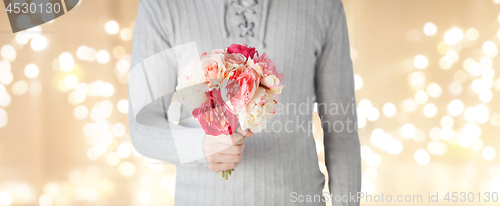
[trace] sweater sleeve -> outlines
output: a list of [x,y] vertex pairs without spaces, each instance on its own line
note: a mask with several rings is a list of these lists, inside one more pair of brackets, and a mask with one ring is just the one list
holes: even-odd
[[147,157],[183,166],[206,166],[206,161],[202,146],[205,134],[199,125],[192,124],[188,126],[181,121],[178,125],[168,121],[167,111],[177,83],[177,66],[176,55],[183,49],[178,46],[171,48],[172,23],[168,10],[162,1],[142,0],[139,4],[138,12],[134,30],[132,53],[131,70],[129,76],[129,127],[132,143],[137,151]]
[[[330,192],[334,195],[347,196],[356,194],[361,188],[361,169],[360,146],[357,131],[357,119],[354,88],[353,66],[350,56],[350,49],[345,14],[342,2],[338,0],[338,5],[331,20],[331,24],[319,57],[316,65],[315,84],[315,89],[318,106],[318,113],[321,119],[324,135],[325,161],[329,176],[329,186]],[[353,202],[334,202],[334,205],[359,205],[359,203]]]

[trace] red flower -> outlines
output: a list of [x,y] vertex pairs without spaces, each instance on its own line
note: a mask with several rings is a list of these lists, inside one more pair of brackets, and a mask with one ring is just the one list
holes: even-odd
[[207,97],[207,101],[202,104],[199,108],[193,110],[192,114],[197,119],[207,135],[211,135],[216,136],[224,134],[226,135],[230,135],[234,133],[237,127],[238,120],[237,116],[229,111],[221,96],[221,92],[216,90],[210,91],[205,93]]
[[248,45],[244,44],[241,45],[237,44],[231,44],[227,49],[228,53],[231,54],[235,53],[239,53],[243,55],[248,58],[254,58],[255,55],[259,56],[258,55],[258,53],[254,47],[249,47]]

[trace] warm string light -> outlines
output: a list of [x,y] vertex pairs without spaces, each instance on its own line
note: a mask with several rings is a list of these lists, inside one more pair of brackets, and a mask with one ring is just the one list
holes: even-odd
[[[455,145],[470,149],[475,152],[479,152],[486,161],[490,161],[496,157],[496,150],[491,146],[485,146],[481,138],[482,130],[479,125],[486,124],[491,118],[491,124],[495,127],[500,127],[500,114],[492,114],[487,104],[493,100],[493,89],[500,91],[500,79],[494,80],[495,73],[492,60],[498,53],[498,48],[494,41],[487,41],[478,45],[482,51],[484,56],[477,60],[466,58],[463,64],[464,71],[460,70],[455,73],[455,81],[450,83],[447,90],[437,83],[427,83],[426,75],[424,71],[416,71],[408,75],[408,82],[412,90],[416,92],[413,99],[407,99],[402,101],[400,110],[405,113],[412,113],[422,104],[423,115],[428,118],[435,118],[440,111],[440,107],[432,101],[441,97],[445,91],[454,96],[459,96],[467,85],[469,78],[471,91],[475,93],[471,98],[476,98],[485,103],[474,106],[466,106],[464,102],[458,98],[451,101],[443,109],[447,115],[439,117],[441,127],[435,127],[430,130],[430,140],[427,144],[427,148],[417,149],[414,153],[414,161],[420,165],[428,165],[432,160],[432,155],[441,156],[446,155],[449,147]],[[465,34],[458,28],[452,28],[444,34],[444,41],[438,44],[438,51],[443,55],[437,63],[444,70],[455,70],[454,64],[460,60],[461,45],[463,41],[475,42],[480,34],[476,28],[469,28]],[[363,172],[363,181],[362,190],[366,192],[373,192],[376,188],[375,182],[377,177],[375,168],[379,166],[382,156],[375,153],[368,144],[361,147],[362,159],[370,167]],[[402,141],[381,129],[377,128],[372,131],[370,141],[372,146],[390,154],[398,154],[403,150],[403,146],[406,142]],[[425,133],[414,125],[406,122],[400,129],[399,137],[413,139],[416,143],[424,140]],[[367,99],[363,99],[358,104],[358,121],[363,122],[358,126],[363,129],[368,123],[364,120],[367,116],[367,111],[378,108],[372,108],[372,103]],[[426,56],[419,54],[413,58],[413,66],[420,70],[427,68],[431,64]],[[397,115],[398,110],[392,102],[384,103],[382,110],[386,118],[391,118]],[[435,24],[427,22],[422,30],[426,36],[434,36],[438,30]],[[355,78],[356,90],[361,90],[363,81],[360,75],[356,73]],[[454,118],[464,118],[468,123],[461,125],[455,124]],[[371,120],[376,121],[377,117]]]
[[[70,52],[62,52],[53,64],[54,70],[65,74],[59,83],[59,92],[68,93],[68,102],[76,106],[73,112],[75,119],[84,121],[90,118],[91,122],[86,124],[82,130],[88,145],[87,156],[90,160],[101,161],[110,166],[115,167],[117,172],[125,178],[136,179],[139,172],[138,166],[135,162],[142,156],[134,150],[132,144],[129,142],[126,125],[120,122],[110,124],[108,120],[112,115],[115,108],[119,113],[128,114],[128,99],[122,99],[115,103],[109,100],[115,93],[115,85],[102,80],[97,80],[93,82],[83,82],[73,71],[81,61],[95,62],[101,64],[108,64],[112,61],[110,53],[104,49],[97,51],[93,48],[83,45],[78,48],[74,54]],[[96,179],[96,173],[102,173],[98,167],[91,166],[87,173],[76,170],[69,172],[68,181],[73,184],[70,188],[63,188],[75,191],[67,194],[62,193],[64,182],[54,183],[47,183],[36,202],[41,205],[66,205],[76,201],[97,202],[111,194],[115,183],[102,176]],[[37,86],[36,82],[29,84],[24,80],[15,80],[11,70],[11,64],[17,57],[16,48],[8,44],[1,47],[0,53],[3,60],[0,63],[0,128],[6,126],[8,122],[6,110],[1,107],[7,107],[11,101],[11,96],[6,86],[12,85],[12,95],[24,95],[29,89],[31,84]],[[25,45],[31,41],[31,49],[36,52],[48,48],[49,39],[33,31],[41,31],[41,27],[36,27],[28,32],[19,32],[15,38],[15,42],[20,45]],[[112,51],[112,55],[117,59],[115,68],[120,82],[127,84],[131,58],[122,46],[117,46]],[[173,198],[175,187],[174,170],[169,169],[168,175],[163,177],[160,187],[168,191]],[[0,204],[9,205],[20,201],[16,193],[0,192]],[[24,69],[24,73],[27,79],[35,79],[39,76],[40,70],[36,64],[28,64]],[[153,200],[150,193],[146,188],[137,190],[137,200],[142,204],[149,204]],[[111,21],[106,24],[105,29],[108,34],[117,34],[119,30],[117,22]],[[132,28],[123,28],[120,33],[120,38],[124,41],[130,41],[132,37]],[[153,164],[146,167],[153,174],[157,174],[164,170],[164,165]],[[88,97],[105,99],[89,107],[85,102],[92,101]],[[147,171],[140,171],[141,175],[148,175]],[[102,189],[102,182],[105,183],[106,188]]]

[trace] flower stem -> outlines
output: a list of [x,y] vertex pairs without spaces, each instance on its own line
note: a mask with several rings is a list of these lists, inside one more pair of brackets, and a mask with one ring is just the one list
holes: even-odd
[[232,169],[228,170],[222,171],[222,177],[224,178],[225,177],[227,181],[229,175],[232,175],[232,171],[234,171],[234,169]]

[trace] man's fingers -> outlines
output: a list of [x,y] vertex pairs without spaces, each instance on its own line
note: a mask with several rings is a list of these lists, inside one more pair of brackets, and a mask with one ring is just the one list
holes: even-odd
[[242,135],[238,133],[234,133],[233,136],[236,142],[235,141],[235,145],[239,145],[243,144],[245,140],[245,136]]
[[235,145],[227,148],[220,152],[220,153],[224,154],[228,154],[235,155],[242,154],[243,151],[245,146],[244,144],[239,144],[241,145]]
[[232,138],[234,137],[231,135],[221,135],[217,137],[217,142],[218,142],[225,145],[233,145],[236,140]]
[[249,137],[253,135],[253,131],[252,133],[251,130],[248,129],[244,130],[239,126],[238,125],[237,131],[240,135],[241,134],[246,137]]
[[249,137],[253,135],[254,133],[252,131],[248,129],[246,134],[245,137]]
[[231,135],[224,135],[218,136],[217,141],[218,142],[224,145],[229,145],[227,146],[241,144],[244,142],[244,136],[238,133],[234,133]]
[[237,165],[238,167],[238,163],[217,163],[219,164],[210,165],[207,167],[211,170],[217,173],[222,171],[234,169]]
[[248,129],[247,130],[243,130],[240,126],[238,126],[236,131],[241,134],[244,135],[247,133]]
[[210,156],[206,157],[207,161],[209,164],[228,163],[236,163],[241,161],[241,154],[234,155],[230,154],[224,154],[218,153]]

